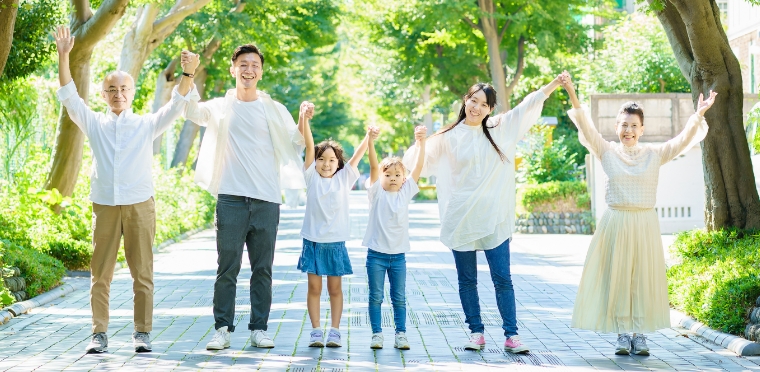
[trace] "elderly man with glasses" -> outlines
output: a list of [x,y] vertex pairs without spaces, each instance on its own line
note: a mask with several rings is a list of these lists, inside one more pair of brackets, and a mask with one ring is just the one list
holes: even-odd
[[153,140],[170,127],[184,110],[193,81],[193,74],[199,63],[198,55],[186,51],[182,52],[181,63],[184,75],[172,94],[171,101],[154,114],[138,115],[132,112],[131,105],[135,95],[134,80],[129,74],[119,71],[111,72],[105,77],[101,94],[108,106],[108,113],[97,113],[90,109],[78,94],[69,69],[69,54],[74,44],[74,38],[67,27],[59,27],[54,35],[59,55],[59,78],[61,87],[58,91],[59,98],[72,120],[89,139],[93,157],[90,198],[92,202],[93,234],[93,255],[91,263],[91,280],[92,338],[86,349],[86,353],[99,353],[107,351],[108,342],[106,334],[109,320],[109,293],[121,237],[124,239],[125,255],[133,281],[134,305],[134,332],[132,338],[136,353],[152,351],[150,339],[153,310],[153,254],[152,249],[155,233],[155,203],[151,169]]

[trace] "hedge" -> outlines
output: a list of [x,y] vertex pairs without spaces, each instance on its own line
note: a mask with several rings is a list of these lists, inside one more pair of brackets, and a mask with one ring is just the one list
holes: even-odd
[[582,181],[552,181],[535,185],[531,185],[522,190],[520,204],[528,212],[576,212],[590,209],[590,197],[587,190],[586,183]]

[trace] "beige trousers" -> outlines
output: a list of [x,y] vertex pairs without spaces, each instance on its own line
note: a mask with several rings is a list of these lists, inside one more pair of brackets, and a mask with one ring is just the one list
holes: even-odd
[[150,332],[152,328],[153,302],[153,253],[152,249],[155,235],[155,203],[153,197],[143,202],[131,205],[109,206],[93,203],[93,243],[94,249],[91,265],[91,285],[92,333],[107,332],[109,317],[109,294],[119,247],[122,235],[124,238],[125,255],[133,281],[134,305],[134,330],[140,332]]

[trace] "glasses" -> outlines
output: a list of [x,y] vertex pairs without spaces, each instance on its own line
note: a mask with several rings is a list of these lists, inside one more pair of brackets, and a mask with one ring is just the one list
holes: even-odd
[[125,88],[119,89],[115,88],[111,88],[111,89],[102,90],[105,92],[111,95],[114,95],[118,93],[125,94],[129,91],[133,89],[131,88]]

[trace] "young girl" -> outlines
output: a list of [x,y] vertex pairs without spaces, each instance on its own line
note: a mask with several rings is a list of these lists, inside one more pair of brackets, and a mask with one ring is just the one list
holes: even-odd
[[306,144],[304,165],[307,188],[306,210],[301,235],[303,239],[303,247],[297,268],[308,274],[307,308],[313,329],[311,333],[309,347],[323,347],[323,332],[320,326],[320,297],[322,289],[322,275],[326,276],[331,310],[331,328],[327,338],[326,347],[341,347],[341,336],[339,328],[343,304],[341,277],[353,273],[345,243],[350,237],[349,216],[349,192],[359,176],[357,165],[367,149],[368,141],[374,128],[370,129],[350,160],[345,164],[344,151],[338,143],[332,140],[325,140],[315,147],[309,122],[313,114],[313,104],[306,103],[301,106],[301,118],[304,128],[304,136]]
[[426,127],[415,127],[415,137],[420,150],[415,167],[411,174],[411,180],[406,178],[406,170],[400,158],[394,157],[385,158],[378,166],[372,137],[369,142],[370,186],[368,193],[370,207],[368,224],[362,245],[368,247],[366,266],[369,289],[369,316],[373,334],[370,347],[374,349],[381,349],[383,345],[381,306],[383,298],[385,277],[387,272],[389,282],[395,325],[395,348],[406,350],[410,348],[405,332],[406,303],[405,288],[406,271],[405,252],[410,251],[408,213],[408,206],[413,196],[420,192],[417,184],[424,162]]
[[[617,117],[616,131],[621,143],[605,141],[594,126],[588,109],[580,105],[571,81],[568,75],[562,82],[570,97],[573,107],[568,114],[579,130],[579,141],[601,161],[606,176],[606,201],[610,208],[604,212],[590,244],[574,307],[571,326],[601,332],[618,332],[616,354],[626,355],[632,352],[638,355],[649,355],[645,337],[642,333],[670,327],[666,269],[658,219],[654,208],[660,167],[699,142],[706,136],[708,128],[703,116],[714,102],[717,93],[712,92],[707,100],[700,94],[697,111],[688,121],[683,131],[673,139],[659,145],[637,143],[644,131],[644,115],[640,106],[632,102],[624,103]],[[627,332],[633,332],[632,338]]]
[[[514,159],[517,143],[538,120],[544,101],[559,85],[559,76],[550,83],[525,97],[521,103],[511,110],[491,118],[490,114],[496,103],[496,91],[491,85],[480,83],[472,86],[464,97],[457,121],[428,139],[422,176],[435,175],[441,220],[441,241],[452,250],[458,276],[459,294],[466,321],[471,333],[465,349],[480,350],[485,346],[484,327],[480,312],[480,304],[477,286],[477,251],[484,251],[488,263],[496,294],[496,301],[502,320],[505,339],[504,350],[514,353],[526,353],[529,349],[518,339],[515,296],[511,279],[509,245],[514,226],[515,204],[515,176]],[[405,164],[412,164],[417,151],[415,145],[405,155]]]

